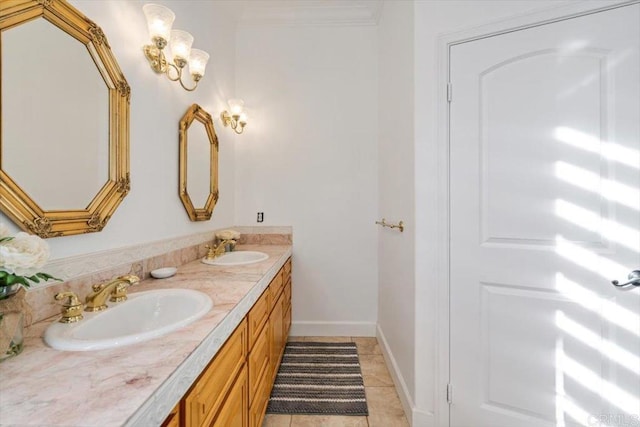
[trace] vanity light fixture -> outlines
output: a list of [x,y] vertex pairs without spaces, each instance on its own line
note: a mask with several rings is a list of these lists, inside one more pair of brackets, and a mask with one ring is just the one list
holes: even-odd
[[[172,81],[178,81],[185,90],[192,91],[196,89],[199,82],[205,73],[206,65],[209,59],[209,54],[201,50],[191,48],[194,40],[193,36],[185,31],[171,29],[175,15],[169,8],[155,4],[145,4],[143,9],[147,22],[148,30],[153,44],[143,46],[144,53],[149,62],[152,69],[157,73],[165,74]],[[182,79],[184,68],[188,64],[191,77],[196,84],[192,87],[186,86]],[[173,58],[173,62],[168,61],[163,50],[169,43]],[[171,70],[175,71],[174,77]]]
[[229,99],[228,104],[229,102],[230,112],[225,110],[221,114],[221,119],[225,127],[229,126],[238,134],[242,133],[247,123],[247,117],[243,110],[244,102],[240,99]]

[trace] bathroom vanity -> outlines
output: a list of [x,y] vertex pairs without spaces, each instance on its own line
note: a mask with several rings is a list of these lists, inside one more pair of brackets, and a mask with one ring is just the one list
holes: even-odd
[[190,325],[156,339],[118,348],[97,351],[75,352],[58,351],[46,346],[42,340],[43,332],[55,319],[39,322],[26,329],[25,350],[19,356],[0,364],[0,425],[95,426],[149,426],[153,425],[186,426],[260,426],[264,415],[291,323],[291,245],[246,245],[237,249],[266,252],[270,258],[257,263],[238,266],[215,266],[203,264],[198,260],[179,266],[176,276],[161,280],[147,279],[130,289],[130,293],[155,289],[181,288],[198,290],[210,296],[214,304],[210,312]]
[[232,427],[261,426],[281,359],[291,323],[291,258],[289,258],[215,357],[166,419],[162,426],[178,427],[183,426],[190,427],[211,426]]

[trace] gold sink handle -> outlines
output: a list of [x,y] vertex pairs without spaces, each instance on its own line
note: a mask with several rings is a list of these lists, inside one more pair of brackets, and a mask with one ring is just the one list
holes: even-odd
[[205,258],[210,260],[215,258],[216,257],[216,253],[215,252],[216,248],[215,245],[212,247],[208,245],[205,245],[205,249],[207,249],[207,253],[205,257]]
[[138,276],[132,275],[121,276],[120,278],[122,281],[118,283],[112,292],[109,300],[112,302],[121,302],[127,300],[127,291],[128,287],[137,284],[140,280]]
[[83,319],[82,311],[83,309],[83,304],[79,300],[76,294],[70,291],[66,292],[57,293],[54,297],[55,301],[60,301],[66,298],[68,299],[63,303],[61,312],[62,316],[59,320],[60,323],[74,323],[79,321]]

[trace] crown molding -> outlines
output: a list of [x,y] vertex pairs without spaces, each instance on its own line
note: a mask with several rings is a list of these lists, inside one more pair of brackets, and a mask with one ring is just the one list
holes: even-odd
[[244,9],[239,21],[239,26],[364,26],[369,25],[373,26],[378,24],[384,0],[267,0],[257,1],[245,1]]

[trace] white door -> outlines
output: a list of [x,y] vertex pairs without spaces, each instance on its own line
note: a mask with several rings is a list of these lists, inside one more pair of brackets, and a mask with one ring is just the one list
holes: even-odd
[[624,280],[630,271],[640,268],[640,5],[635,4],[455,45],[450,50],[451,103],[450,108],[450,377],[453,399],[450,409],[450,424],[455,427],[640,426],[640,286],[625,290],[612,286],[611,280]]

